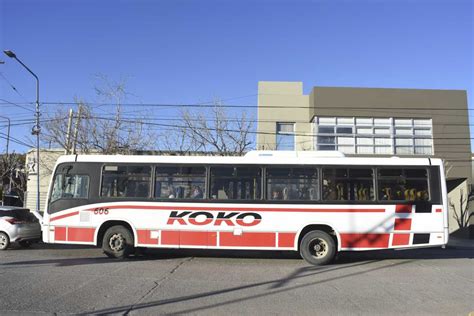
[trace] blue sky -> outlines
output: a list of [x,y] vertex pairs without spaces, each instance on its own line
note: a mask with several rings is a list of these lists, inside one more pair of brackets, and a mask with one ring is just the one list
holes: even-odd
[[[127,79],[127,90],[134,95],[126,101],[149,103],[197,103],[219,98],[236,98],[227,104],[256,105],[257,81],[303,81],[306,94],[314,86],[388,87],[404,88],[459,89],[468,90],[470,109],[473,103],[473,2],[469,0],[410,0],[230,1],[142,1],[104,1],[0,0],[0,48],[12,50],[39,75],[41,82],[41,101],[46,102],[71,102],[76,96],[94,102],[95,75],[101,73],[113,80]],[[12,60],[2,54],[0,60],[6,61],[0,68],[0,98],[15,103],[34,101],[34,82],[31,76]],[[13,106],[0,104],[0,114],[15,120],[32,118],[32,112]],[[13,137],[24,140],[30,130],[22,126],[12,128]],[[11,148],[23,153],[27,148],[12,144]],[[43,105],[44,112],[55,110],[53,105]],[[4,151],[5,140],[0,138],[0,151]],[[6,133],[5,123],[0,123],[1,132]],[[160,111],[161,116],[173,115],[168,111]],[[14,84],[19,93],[13,90],[9,84]]]

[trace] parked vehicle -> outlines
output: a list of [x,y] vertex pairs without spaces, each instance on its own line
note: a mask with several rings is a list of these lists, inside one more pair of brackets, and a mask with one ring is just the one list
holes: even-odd
[[39,222],[35,216],[27,209],[23,208],[8,206],[0,206],[0,250],[4,250],[8,248],[11,243],[16,242],[23,247],[28,247],[33,242],[37,242],[41,240],[41,227]]

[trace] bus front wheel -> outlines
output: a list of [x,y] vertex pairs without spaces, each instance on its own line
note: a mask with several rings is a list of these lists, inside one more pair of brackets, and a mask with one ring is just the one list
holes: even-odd
[[336,253],[336,248],[334,239],[327,233],[323,231],[315,230],[316,231],[311,231],[305,234],[300,243],[300,254],[304,260],[313,265],[323,265],[328,263],[333,260]]
[[128,229],[120,225],[116,225],[118,226],[113,226],[107,229],[107,231],[105,232],[102,244],[102,248],[104,252],[107,256],[112,258],[123,259],[128,257],[134,250],[134,242],[132,233]]

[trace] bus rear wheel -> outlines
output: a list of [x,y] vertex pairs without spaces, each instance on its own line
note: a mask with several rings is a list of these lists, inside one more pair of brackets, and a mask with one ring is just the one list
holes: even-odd
[[322,265],[326,264],[330,262],[334,259],[336,252],[336,248],[334,239],[327,233],[323,231],[315,230],[316,231],[311,231],[304,235],[300,243],[300,254],[304,260],[313,265]]
[[113,226],[107,229],[107,231],[105,232],[102,244],[102,248],[105,254],[109,257],[113,258],[122,259],[127,258],[130,254],[134,252],[134,242],[132,234],[128,229],[120,225],[116,225],[118,226]]

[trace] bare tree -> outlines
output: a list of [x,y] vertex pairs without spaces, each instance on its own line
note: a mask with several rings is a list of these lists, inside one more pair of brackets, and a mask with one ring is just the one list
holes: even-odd
[[[72,133],[68,133],[68,122],[66,110],[59,108],[45,124],[45,128],[44,139],[48,142],[55,144],[68,150],[72,143],[76,144],[79,151],[84,153],[125,154],[129,154],[139,150],[145,150],[151,148],[155,140],[154,135],[149,130],[144,128],[144,118],[136,117],[133,119],[123,119],[122,105],[127,96],[125,85],[124,81],[116,82],[112,82],[103,76],[100,76],[101,84],[95,87],[95,91],[98,99],[107,104],[108,109],[112,103],[115,109],[107,111],[104,106],[98,105],[93,106],[80,99],[75,99],[78,109],[73,120],[74,127],[69,129],[75,131]],[[74,138],[72,142],[65,138],[67,134]]]
[[181,123],[167,134],[173,137],[162,137],[163,141],[160,147],[164,147],[168,150],[175,150],[183,152],[197,151],[204,152],[213,152],[220,155],[240,155],[249,150],[254,143],[252,130],[253,124],[244,110],[237,115],[231,118],[231,114],[222,106],[220,102],[215,102],[214,106],[206,110],[196,111],[192,111],[185,109],[180,112]]
[[26,190],[26,175],[24,171],[25,159],[25,155],[23,154],[12,153],[8,155],[1,155],[0,160],[0,172],[1,186],[2,192],[1,196],[9,191],[13,191],[19,193],[20,199],[23,203],[24,193]]
[[450,199],[449,204],[453,211],[454,215],[454,217],[459,226],[459,228],[464,228],[468,226],[469,225],[469,221],[472,216],[474,216],[474,213],[471,213],[470,210],[469,206],[470,202],[474,199],[474,195],[471,191],[471,193],[466,195],[466,194],[462,188],[460,191],[459,210],[457,210],[456,205],[456,203],[454,203]]

